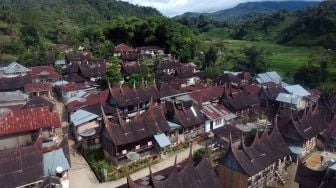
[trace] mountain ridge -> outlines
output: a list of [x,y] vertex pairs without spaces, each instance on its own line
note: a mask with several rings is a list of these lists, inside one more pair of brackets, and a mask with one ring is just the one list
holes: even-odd
[[173,19],[181,19],[187,17],[197,17],[203,15],[208,17],[213,20],[218,21],[222,21],[233,24],[242,23],[257,17],[266,15],[270,15],[280,10],[286,10],[291,12],[292,11],[302,10],[308,7],[316,6],[321,2],[317,1],[284,1],[280,2],[274,1],[263,1],[261,2],[251,2],[241,3],[236,6],[232,8],[221,10],[211,13],[203,13],[187,12],[181,15],[173,17]]

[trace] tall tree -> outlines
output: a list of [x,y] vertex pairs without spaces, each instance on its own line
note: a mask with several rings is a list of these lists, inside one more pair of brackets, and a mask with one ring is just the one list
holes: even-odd
[[118,84],[121,80],[121,76],[120,67],[116,64],[108,64],[106,70],[104,77],[104,79],[108,82],[113,85],[116,84]]

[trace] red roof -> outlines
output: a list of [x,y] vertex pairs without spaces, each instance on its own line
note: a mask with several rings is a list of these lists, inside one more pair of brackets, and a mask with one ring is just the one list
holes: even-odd
[[46,91],[51,91],[52,89],[51,85],[48,83],[41,82],[38,82],[34,83],[26,84],[24,87],[24,91],[27,93],[37,92]]
[[31,67],[31,78],[34,79],[42,78],[46,79],[57,79],[61,77],[55,70],[53,67],[49,66],[37,66],[35,67]]
[[204,106],[203,107],[201,110],[202,113],[210,119],[213,120],[226,117],[228,115],[232,114],[231,112],[222,105],[217,103],[214,103]]
[[56,128],[61,127],[61,124],[58,113],[49,111],[48,107],[39,107],[35,108],[25,109],[20,109],[8,112],[4,114],[0,118],[0,136],[23,132],[38,130],[42,128],[49,128],[53,127]]
[[87,88],[87,85],[85,83],[81,82],[82,83],[71,83],[59,86],[59,88],[63,91],[67,92],[70,91],[74,91]]
[[224,87],[222,86],[212,86],[214,87],[209,87],[197,90],[192,91],[189,95],[198,103],[202,103],[207,102],[213,99],[218,99],[223,96],[224,92]]
[[123,43],[122,43],[118,45],[114,48],[114,52],[121,52],[119,53],[126,52],[135,52],[136,50],[130,47]]
[[248,84],[244,86],[243,89],[243,90],[249,94],[253,94],[258,95],[260,93],[261,89],[259,86],[251,84]]
[[99,94],[95,94],[91,93],[90,94],[86,96],[84,100],[79,100],[81,101],[76,100],[67,104],[66,107],[68,111],[73,111],[85,106],[91,105],[98,104],[100,103],[105,104],[108,98],[109,94],[109,89],[105,89],[107,90],[102,91],[101,90]]

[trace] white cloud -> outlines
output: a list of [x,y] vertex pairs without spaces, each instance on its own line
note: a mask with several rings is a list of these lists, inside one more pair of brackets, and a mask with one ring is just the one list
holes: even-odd
[[[144,6],[149,6],[157,8],[161,13],[167,16],[173,16],[185,13],[186,12],[212,12],[229,8],[231,8],[240,3],[246,2],[257,1],[263,1],[261,0],[122,0],[129,2],[133,4],[136,4]],[[284,1],[282,0],[272,0],[275,1]]]

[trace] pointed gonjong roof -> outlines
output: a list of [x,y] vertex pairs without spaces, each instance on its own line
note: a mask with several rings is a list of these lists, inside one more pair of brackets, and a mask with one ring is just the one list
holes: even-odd
[[111,87],[109,86],[110,95],[114,100],[119,108],[136,105],[142,103],[148,102],[152,99],[156,100],[157,98],[158,100],[159,93],[157,89],[155,84],[154,83],[152,87],[146,88],[142,85],[138,88],[132,87],[134,88],[128,88],[130,87],[120,85],[119,87]]
[[276,122],[270,135],[267,130],[266,128],[263,133],[260,137],[256,135],[255,139],[250,146],[246,146],[242,140],[242,148],[234,148],[232,145],[232,141],[230,141],[230,145],[228,153],[224,157],[220,163],[234,170],[236,170],[246,174],[252,176],[258,173],[271,165],[279,159],[281,159],[291,153],[287,145],[283,139],[279,131]]
[[166,177],[162,175],[161,171],[154,174],[152,172],[151,167],[149,167],[149,180],[145,182],[139,183],[139,181],[135,181],[131,179],[131,177],[127,174],[127,184],[129,188],[165,188],[169,187],[180,188],[202,188],[206,187],[217,188],[221,187],[219,180],[208,159],[207,160],[207,156],[203,157],[201,161],[197,164],[195,164],[192,158],[192,148],[190,145],[190,150],[189,157],[186,162],[183,166],[177,165],[177,159],[175,156],[175,161],[173,166],[170,172]]
[[322,118],[321,114],[320,114],[318,105],[316,105],[314,109],[311,106],[307,113],[306,110],[299,119],[295,120],[292,116],[292,124],[288,125],[286,129],[284,130],[283,134],[286,135],[295,135],[303,140],[308,140],[318,135],[322,134],[329,128],[329,124],[326,120]]
[[118,117],[116,121],[112,121],[108,120],[104,112],[103,107],[102,109],[104,122],[107,133],[107,137],[117,145],[122,145],[131,143],[139,141],[143,139],[152,137],[154,135],[161,133],[166,132],[170,129],[168,124],[165,118],[162,107],[159,105],[155,105],[152,101],[147,111],[142,114],[138,113],[132,121],[128,122],[122,119],[120,115],[119,110],[117,110],[117,115]]

